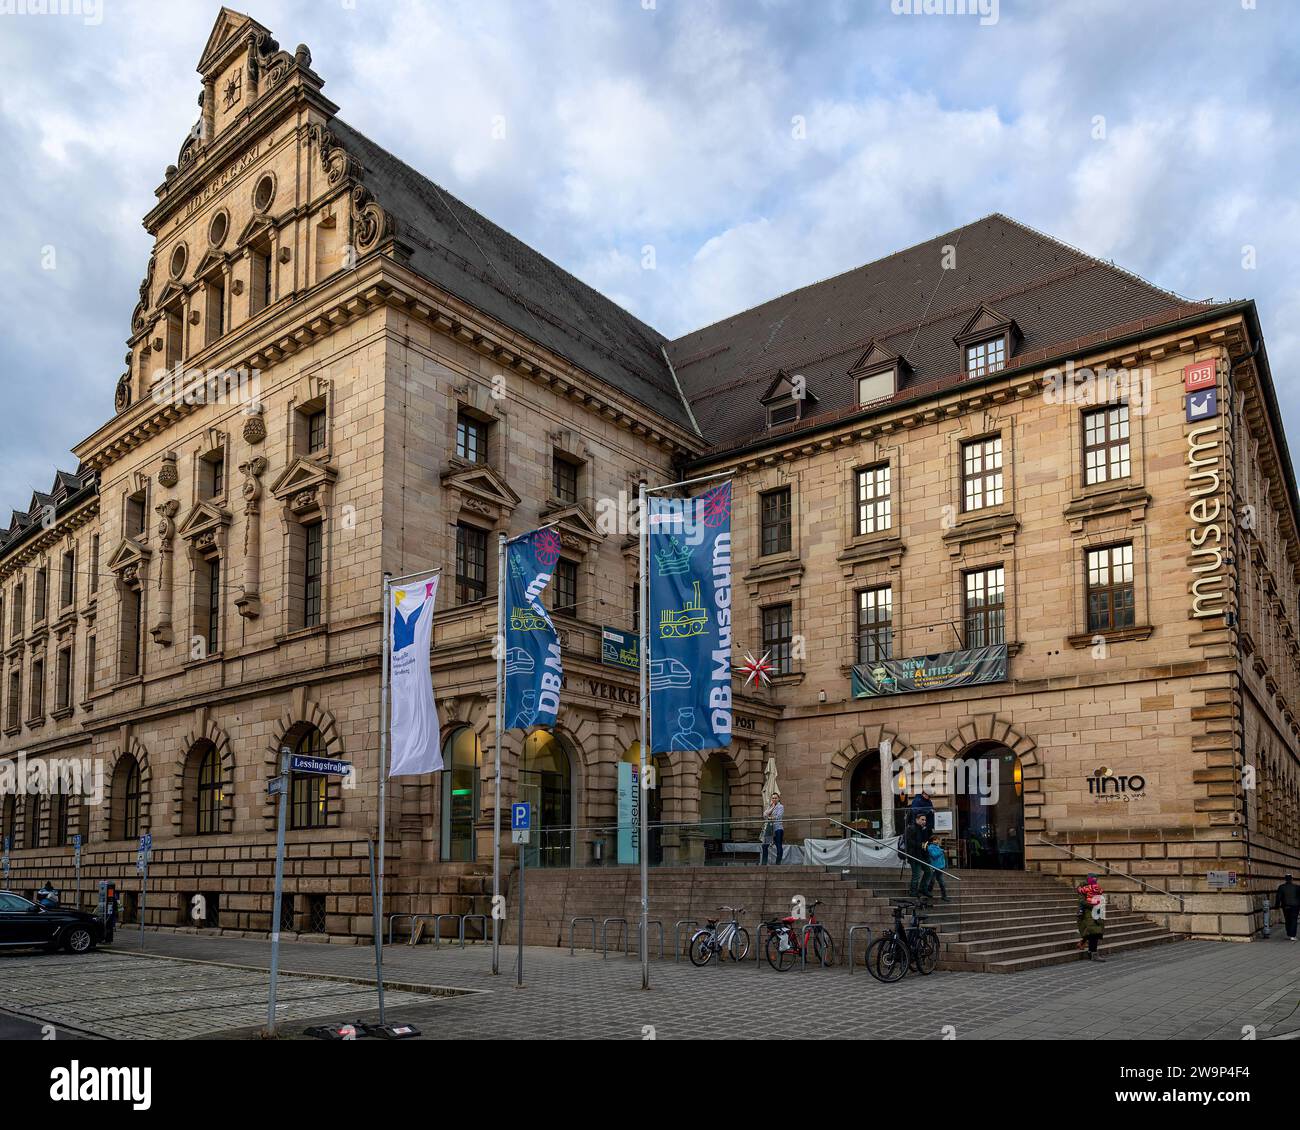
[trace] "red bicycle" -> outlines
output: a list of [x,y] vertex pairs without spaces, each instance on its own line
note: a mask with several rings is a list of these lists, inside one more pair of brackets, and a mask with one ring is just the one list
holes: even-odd
[[814,958],[820,965],[834,965],[834,949],[830,932],[816,919],[815,910],[822,900],[817,900],[808,905],[808,919],[804,921],[791,915],[765,923],[769,933],[765,947],[766,959],[773,969],[782,972],[805,960],[805,954]]

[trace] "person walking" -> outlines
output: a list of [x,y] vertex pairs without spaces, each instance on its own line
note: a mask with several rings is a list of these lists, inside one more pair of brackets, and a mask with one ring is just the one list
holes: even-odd
[[949,901],[943,877],[943,872],[946,867],[947,859],[937,835],[931,835],[925,851],[930,866],[926,875],[923,891],[923,897],[930,898],[936,880],[940,889],[942,902]]
[[1089,874],[1085,883],[1076,888],[1080,898],[1077,922],[1077,926],[1080,937],[1078,948],[1083,949],[1086,944],[1088,960],[1103,962],[1107,960],[1097,951],[1104,932],[1105,897],[1095,874]]
[[771,823],[773,840],[775,847],[775,864],[780,865],[783,857],[783,838],[784,834],[783,821],[784,809],[779,792],[773,792],[771,803],[764,817]]
[[928,866],[925,861],[926,857],[926,847],[930,834],[925,815],[918,812],[905,830],[903,849],[911,869],[909,887],[909,898],[921,898],[923,884],[927,876]]
[[1286,874],[1283,882],[1276,890],[1274,908],[1282,910],[1284,916],[1287,936],[1291,942],[1296,942],[1298,919],[1300,919],[1300,886],[1295,883],[1291,874]]
[[935,824],[935,810],[932,799],[923,786],[911,802],[911,808],[913,815],[918,813],[926,816],[928,828],[933,832]]

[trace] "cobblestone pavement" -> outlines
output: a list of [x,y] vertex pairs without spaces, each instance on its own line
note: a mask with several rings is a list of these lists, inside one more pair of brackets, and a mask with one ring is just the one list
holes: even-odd
[[[1250,944],[1183,941],[1115,958],[1104,964],[1074,963],[1011,975],[938,972],[887,986],[845,968],[776,974],[763,963],[695,969],[686,962],[651,962],[652,991],[642,992],[638,961],[534,946],[525,951],[526,988],[515,988],[515,950],[503,947],[501,977],[491,977],[488,947],[391,946],[385,949],[388,1019],[414,1023],[430,1038],[646,1038],[672,1039],[721,1037],[1034,1039],[1079,1038],[1140,1040],[1273,1038],[1300,1031],[1300,945],[1277,938]],[[0,957],[0,1007],[113,1037],[243,1034],[264,1022],[269,943],[259,940],[150,933],[145,957],[129,946],[88,957]],[[288,1033],[300,1034],[305,1018],[374,1019],[373,951],[365,947],[285,942],[280,953],[282,970],[307,975],[280,982]],[[435,996],[438,990],[465,990],[467,995]]]
[[[269,975],[258,969],[240,970],[211,965],[133,957],[107,951],[87,955],[7,954],[0,957],[0,1008],[11,1014],[110,1039],[184,1039],[266,1024]],[[300,1030],[307,1019],[374,1006],[374,990],[348,982],[292,977],[281,978],[277,993],[277,1019]],[[413,993],[392,993],[396,1007],[425,1000]]]

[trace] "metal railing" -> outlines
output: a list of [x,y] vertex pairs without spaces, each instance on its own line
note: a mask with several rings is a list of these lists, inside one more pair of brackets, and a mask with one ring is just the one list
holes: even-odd
[[1180,913],[1185,909],[1185,896],[1150,884],[1126,872],[1058,844],[1040,835],[1037,842],[1055,849],[1100,868],[1108,874],[1113,874],[1164,897],[1178,900]]

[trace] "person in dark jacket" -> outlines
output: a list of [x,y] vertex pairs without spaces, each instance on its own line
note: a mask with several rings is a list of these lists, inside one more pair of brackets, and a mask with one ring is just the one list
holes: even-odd
[[911,870],[909,888],[909,898],[919,898],[923,892],[923,884],[929,869],[926,863],[926,846],[930,837],[930,829],[925,815],[918,812],[907,826],[904,836],[904,848]]
[[923,787],[911,801],[911,811],[913,816],[920,814],[925,815],[928,829],[933,833],[935,822],[935,810],[932,800]]
[[1297,927],[1300,916],[1300,886],[1295,883],[1291,874],[1286,874],[1283,883],[1276,890],[1274,908],[1282,910],[1284,916],[1287,936],[1291,942],[1297,941]]
[[36,893],[36,901],[38,905],[47,909],[54,909],[58,907],[59,903],[58,891],[48,878]]

